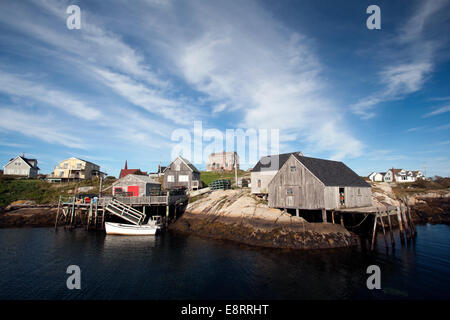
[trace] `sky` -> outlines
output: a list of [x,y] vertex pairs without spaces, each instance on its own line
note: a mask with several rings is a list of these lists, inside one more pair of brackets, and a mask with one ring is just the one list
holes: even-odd
[[[194,122],[201,123],[204,134],[202,153],[210,141],[204,131],[224,133],[228,130],[266,130],[279,133],[279,152],[301,151],[305,156],[340,160],[362,176],[374,171],[385,171],[392,167],[425,171],[427,176],[449,176],[450,124],[450,36],[450,1],[427,1],[335,0],[331,1],[207,0],[62,1],[48,0],[6,1],[0,2],[0,160],[4,164],[17,155],[38,159],[41,173],[50,173],[59,162],[69,157],[78,157],[98,164],[104,172],[117,177],[126,159],[129,167],[151,172],[156,171],[158,164],[168,165],[180,141],[173,138],[181,129],[194,143]],[[381,29],[368,30],[366,8],[371,4],[379,5],[381,14]],[[81,29],[70,29],[66,26],[68,5],[78,5],[81,11]],[[191,160],[200,169],[205,168],[206,156],[195,161],[196,148],[192,146]],[[241,167],[245,169],[255,164],[241,154]],[[255,159],[272,151],[261,147]],[[216,146],[231,152],[234,147]]]

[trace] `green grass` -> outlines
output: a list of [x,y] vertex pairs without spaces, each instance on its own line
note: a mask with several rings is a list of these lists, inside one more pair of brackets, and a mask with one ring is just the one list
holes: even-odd
[[[202,171],[200,176],[201,180],[204,184],[208,186],[212,181],[220,179],[230,179],[232,183],[232,185],[235,181],[235,175],[234,171],[232,172],[218,172],[210,171],[212,172]],[[238,172],[238,177],[241,177],[249,173],[240,169]]]
[[[60,195],[65,196],[71,196],[77,187],[86,186],[94,186],[93,190],[91,190],[87,193],[98,193],[99,186],[99,182],[98,178],[78,182],[58,183],[49,183],[41,180],[33,179],[16,179],[9,177],[2,176],[0,179],[0,207],[4,207],[17,200],[32,200],[39,204],[43,204],[54,203],[58,201]],[[103,183],[103,188],[110,186],[114,180],[110,179],[106,179]],[[72,190],[72,194],[68,192]]]

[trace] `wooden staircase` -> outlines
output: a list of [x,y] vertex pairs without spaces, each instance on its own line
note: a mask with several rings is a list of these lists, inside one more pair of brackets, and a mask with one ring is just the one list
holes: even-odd
[[138,225],[140,225],[144,220],[145,216],[146,215],[141,212],[133,208],[132,207],[121,202],[116,199],[112,199],[105,207],[105,211],[106,210],[110,213],[122,218],[133,224]]

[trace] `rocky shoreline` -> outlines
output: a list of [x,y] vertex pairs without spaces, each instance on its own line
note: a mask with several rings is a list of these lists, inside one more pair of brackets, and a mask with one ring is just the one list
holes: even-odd
[[[355,235],[340,225],[328,223],[309,223],[301,218],[284,214],[279,210],[269,208],[257,199],[242,191],[227,190],[213,192],[188,205],[186,211],[169,229],[175,232],[186,234],[194,234],[206,238],[233,241],[249,245],[276,248],[301,249],[319,249],[345,247],[356,245]],[[56,205],[38,205],[29,201],[23,201],[4,208],[0,211],[0,228],[35,227],[54,227],[57,209]],[[440,197],[423,197],[414,199],[414,204],[410,204],[412,218],[415,223],[437,223],[450,224],[450,197]]]
[[223,217],[217,216],[213,217],[186,212],[183,216],[170,226],[170,230],[185,234],[194,234],[206,238],[232,241],[254,246],[291,249],[318,249],[346,247],[356,244],[356,240],[352,234],[340,225],[333,224],[309,223],[300,218],[294,217],[283,217],[286,219],[279,219],[275,221],[271,221],[255,218],[247,218]]

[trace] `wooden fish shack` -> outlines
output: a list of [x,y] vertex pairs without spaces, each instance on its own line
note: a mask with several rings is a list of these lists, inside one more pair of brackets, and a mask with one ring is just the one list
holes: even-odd
[[342,162],[306,157],[299,153],[292,153],[268,185],[268,201],[269,207],[287,209],[296,209],[296,215],[299,215],[299,210],[321,210],[325,222],[326,220],[326,211],[347,208],[368,207],[372,206],[371,186],[360,177]]

